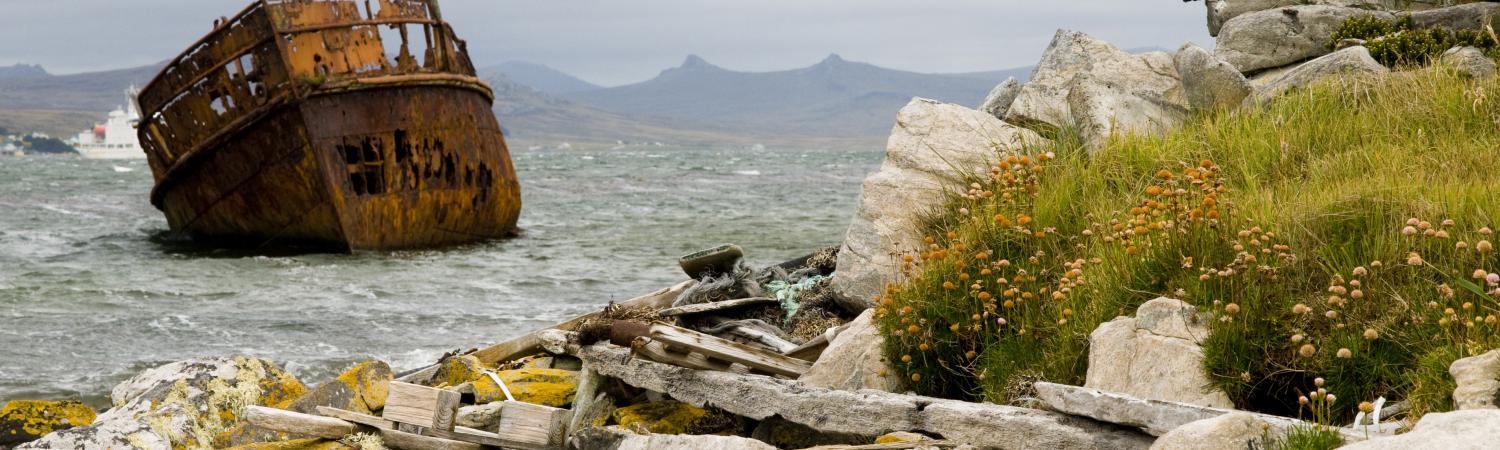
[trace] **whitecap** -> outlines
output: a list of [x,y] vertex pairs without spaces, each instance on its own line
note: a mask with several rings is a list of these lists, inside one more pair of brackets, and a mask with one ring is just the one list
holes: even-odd
[[118,166],[112,166],[114,171],[115,172],[120,173],[131,172],[135,171],[135,169],[126,167]]
[[740,170],[738,171],[734,171],[733,173],[738,175],[749,176],[758,176],[762,175],[762,172],[755,170]]

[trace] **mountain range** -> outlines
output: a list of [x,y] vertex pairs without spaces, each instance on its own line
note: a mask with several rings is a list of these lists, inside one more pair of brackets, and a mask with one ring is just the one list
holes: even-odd
[[[615,87],[601,87],[546,66],[523,62],[510,62],[481,68],[478,75],[491,85],[496,95],[495,109],[514,146],[589,145],[615,146],[618,142],[687,145],[746,145],[756,143],[817,146],[879,145],[888,134],[897,110],[915,96],[974,106],[996,85],[1010,75],[1025,80],[1032,68],[965,74],[925,74],[889,69],[832,56],[814,65],[798,69],[768,72],[746,72],[724,69],[696,56],[648,81]],[[123,103],[123,92],[128,85],[142,86],[160,69],[160,63],[136,68],[69,75],[54,75],[37,66],[0,67],[0,127],[68,136],[101,120],[106,112]]]

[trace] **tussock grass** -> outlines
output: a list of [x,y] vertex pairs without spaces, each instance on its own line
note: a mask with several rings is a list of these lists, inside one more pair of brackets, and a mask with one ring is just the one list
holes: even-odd
[[1081,385],[1087,368],[1088,335],[1098,326],[1160,295],[1196,304],[1211,321],[1211,335],[1203,342],[1207,377],[1245,409],[1296,416],[1301,389],[1320,376],[1340,401],[1327,407],[1329,418],[1348,419],[1360,402],[1380,397],[1411,402],[1414,413],[1450,409],[1451,380],[1446,367],[1455,359],[1500,347],[1500,325],[1495,324],[1500,266],[1488,228],[1500,224],[1500,86],[1491,81],[1471,82],[1440,68],[1398,73],[1377,80],[1346,80],[1297,91],[1263,106],[1195,117],[1168,135],[1119,138],[1091,154],[1065,132],[1051,145],[997,158],[990,175],[977,178],[947,206],[948,215],[934,219],[924,251],[909,256],[905,278],[877,299],[877,313],[896,372],[921,394],[1009,403],[1036,379]]

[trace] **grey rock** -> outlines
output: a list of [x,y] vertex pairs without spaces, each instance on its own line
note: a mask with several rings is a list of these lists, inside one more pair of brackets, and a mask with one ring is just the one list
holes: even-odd
[[1207,317],[1202,315],[1191,305],[1179,300],[1159,298],[1139,306],[1135,318],[1122,317],[1103,324],[1090,335],[1089,364],[1086,375],[1086,387],[1124,394],[1143,399],[1186,403],[1209,407],[1230,408],[1234,405],[1223,391],[1207,388],[1211,383],[1202,371],[1202,350],[1198,343],[1208,335]]
[[1260,11],[1241,15],[1225,23],[1217,38],[1216,53],[1219,58],[1229,63],[1242,73],[1282,66],[1328,54],[1332,47],[1332,36],[1337,27],[1352,17],[1371,16],[1393,21],[1394,15],[1387,12],[1346,7],[1319,5],[1299,5]]
[[1477,2],[1401,14],[1410,17],[1414,25],[1418,27],[1440,27],[1454,29],[1485,30],[1487,26],[1500,30],[1500,3],[1494,2]]
[[1449,370],[1457,385],[1453,395],[1455,406],[1460,410],[1485,409],[1500,409],[1496,399],[1500,396],[1500,350],[1495,350],[1484,354],[1457,360],[1452,363]]
[[664,393],[680,401],[700,406],[713,406],[733,414],[761,421],[773,416],[823,432],[856,435],[871,439],[895,431],[917,432],[984,448],[1031,449],[1087,449],[1100,448],[1143,449],[1149,447],[1151,440],[1144,434],[1058,413],[992,404],[972,403],[869,390],[850,392],[811,387],[802,382],[755,375],[693,370],[632,358],[628,349],[602,344],[575,349],[577,355],[603,375],[617,378],[635,387]]
[[1287,6],[1310,4],[1393,11],[1398,10],[1418,10],[1431,8],[1448,3],[1448,0],[1205,0],[1208,11],[1208,26],[1211,36],[1217,36],[1223,24],[1230,20],[1243,14]]
[[[1084,387],[1039,382],[1034,385],[1038,401],[1048,409],[1062,413],[1129,427],[1135,427],[1154,436],[1163,436],[1185,425],[1233,413],[1251,414],[1259,420],[1270,425],[1273,434],[1280,434],[1294,426],[1309,424],[1296,419],[1262,414],[1249,413],[1223,408],[1211,408],[1183,403],[1151,400]],[[1347,442],[1366,440],[1366,431],[1361,429],[1338,428]]]
[[890,392],[898,392],[902,385],[883,354],[884,339],[879,333],[873,318],[874,310],[866,310],[837,335],[819,359],[798,379],[810,386],[849,391],[872,389]]
[[1004,81],[993,89],[982,103],[979,110],[990,114],[999,119],[1004,120],[1011,105],[1020,93],[1021,85],[1014,77],[1009,77]]
[[1044,53],[1030,80],[1022,88],[1006,115],[1007,122],[1036,129],[1063,128],[1075,124],[1073,111],[1068,102],[1071,90],[1080,75],[1089,74],[1094,81],[1087,85],[1109,87],[1107,91],[1140,98],[1132,99],[1121,97],[1118,105],[1113,102],[1094,102],[1099,108],[1092,110],[1099,115],[1131,115],[1132,111],[1110,109],[1120,105],[1145,106],[1152,103],[1185,105],[1181,97],[1181,87],[1171,55],[1161,52],[1137,55],[1126,52],[1108,43],[1076,31],[1059,30]]
[[1500,410],[1490,409],[1480,409],[1438,413],[1430,413],[1424,416],[1410,432],[1397,436],[1372,439],[1342,447],[1348,450],[1444,450],[1487,449],[1493,448],[1500,439]]
[[1388,74],[1390,70],[1373,59],[1366,47],[1350,47],[1305,63],[1270,80],[1257,90],[1250,100],[1261,102],[1266,101],[1293,89],[1304,87],[1323,80],[1333,78],[1351,80]]
[[1237,412],[1189,423],[1177,428],[1158,438],[1150,450],[1184,450],[1207,449],[1236,450],[1253,450],[1267,447],[1265,444],[1270,436],[1271,425],[1251,414]]
[[98,416],[92,425],[59,431],[18,447],[18,449],[69,449],[90,448],[137,449],[168,449],[180,447],[210,447],[217,434],[232,427],[235,423],[224,421],[219,413],[226,412],[237,418],[245,405],[263,405],[269,389],[280,389],[296,380],[270,362],[247,357],[187,360],[173,363],[148,370],[116,386],[111,393],[112,408]]
[[967,178],[988,173],[989,163],[1001,155],[1043,141],[1036,133],[1004,123],[989,114],[965,107],[917,98],[899,111],[895,127],[888,141],[886,157],[879,170],[865,179],[857,210],[838,254],[837,267],[831,282],[837,292],[868,307],[874,297],[882,293],[886,283],[896,280],[901,273],[901,256],[920,251],[923,242],[919,227],[925,217],[941,208],[951,190],[961,190]]
[[1091,151],[1100,148],[1113,136],[1128,134],[1162,133],[1174,127],[1186,118],[1188,111],[1184,105],[1168,101],[1155,92],[1135,90],[1131,84],[1117,82],[1113,79],[1090,73],[1082,73],[1075,77],[1069,87],[1067,104],[1080,134]]
[[1179,49],[1175,58],[1176,69],[1182,80],[1185,95],[1190,108],[1197,110],[1207,110],[1236,107],[1253,92],[1249,82],[1243,74],[1228,63],[1218,59],[1211,53],[1189,42]]
[[573,436],[569,447],[580,450],[700,450],[704,449],[723,450],[775,450],[775,447],[760,441],[736,436],[636,434],[621,430],[617,427],[601,428],[596,427],[580,431]]
[[1497,72],[1497,65],[1495,61],[1487,56],[1480,49],[1473,47],[1457,47],[1447,50],[1440,58],[1440,63],[1457,71],[1465,77],[1475,79],[1486,79],[1494,77]]

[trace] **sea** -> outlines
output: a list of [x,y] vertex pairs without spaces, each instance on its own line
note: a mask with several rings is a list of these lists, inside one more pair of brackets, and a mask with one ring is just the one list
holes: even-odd
[[678,256],[727,242],[742,245],[752,266],[775,264],[840,242],[856,206],[862,179],[880,165],[881,150],[697,149],[651,147],[608,151],[517,150],[512,154],[524,192],[519,237],[436,250],[345,254],[257,254],[204,247],[172,236],[163,215],[148,202],[153,177],[144,161],[91,161],[73,157],[0,157],[0,402],[15,399],[79,399],[97,407],[107,406],[111,387],[148,368],[187,358],[247,355],[272,360],[309,385],[330,379],[355,362],[376,359],[389,362],[398,372],[423,367],[447,351],[477,348],[688,279],[676,265]]

